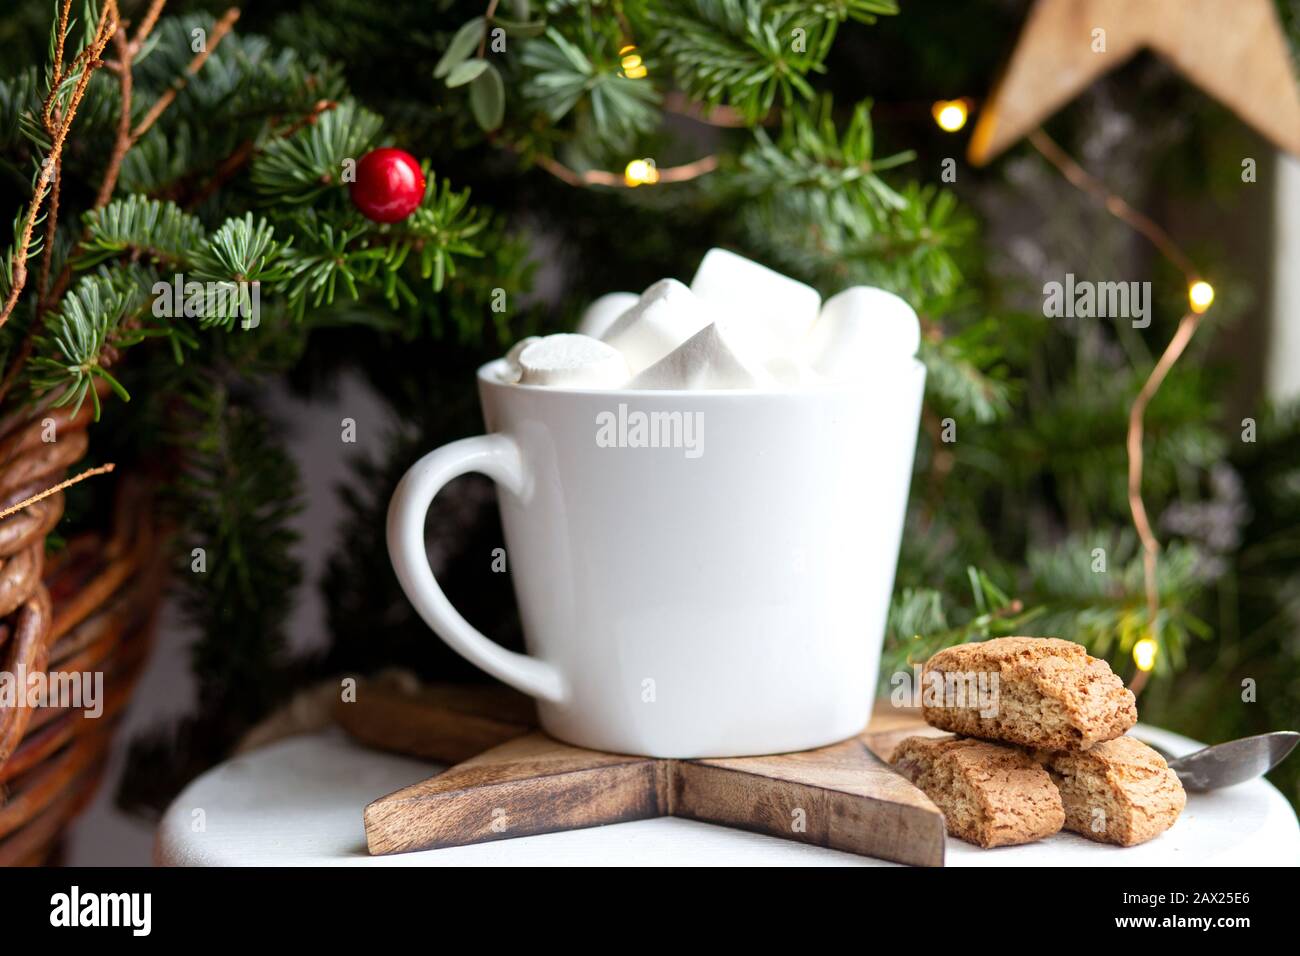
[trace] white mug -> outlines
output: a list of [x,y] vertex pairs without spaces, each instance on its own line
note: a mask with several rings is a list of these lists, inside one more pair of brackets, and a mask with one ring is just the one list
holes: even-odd
[[[924,366],[910,359],[853,385],[820,385],[794,390],[591,390],[507,384],[500,359],[477,373],[488,434],[453,442],[426,455],[401,479],[389,508],[387,534],[390,555],[403,589],[426,623],[469,662],[536,699],[541,726],[555,738],[592,749],[665,758],[723,757],[797,751],[828,744],[859,733],[869,718],[904,519],[925,378]],[[432,575],[425,547],[425,515],[434,496],[449,479],[478,471],[497,481],[506,549],[528,654],[510,652],[478,632],[453,608]]]

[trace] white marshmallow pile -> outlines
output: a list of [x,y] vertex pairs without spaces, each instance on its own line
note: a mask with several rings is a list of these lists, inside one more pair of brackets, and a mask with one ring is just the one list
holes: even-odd
[[576,330],[579,334],[599,339],[622,314],[637,304],[640,298],[637,294],[628,292],[613,292],[598,298],[586,309]]
[[710,323],[710,316],[701,299],[691,289],[674,279],[665,279],[651,285],[634,305],[614,321],[600,339],[622,352],[634,376],[646,370],[684,344]]
[[899,297],[878,288],[852,287],[823,302],[813,288],[723,249],[712,249],[704,257],[689,287],[671,278],[654,283],[641,296],[620,291],[597,298],[586,310],[575,333],[526,338],[509,350],[501,376],[505,381],[527,385],[597,389],[729,389],[797,387],[862,379],[912,358],[920,345],[920,326],[915,311]]

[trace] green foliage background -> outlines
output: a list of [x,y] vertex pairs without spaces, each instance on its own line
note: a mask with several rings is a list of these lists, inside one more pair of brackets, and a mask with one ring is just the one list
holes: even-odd
[[[1184,309],[1182,278],[1023,145],[985,171],[964,164],[964,138],[938,132],[928,114],[932,100],[986,93],[1024,18],[1023,1],[860,0],[694,0],[516,3],[338,0],[259,0],[128,157],[112,204],[88,214],[121,103],[112,77],[97,74],[65,158],[56,269],[72,260],[76,281],[47,317],[20,394],[94,401],[93,378],[111,374],[133,401],[107,400],[92,442],[98,459],[170,462],[182,604],[203,634],[193,653],[201,700],[188,719],[137,742],[121,796],[129,806],[157,807],[293,690],[322,676],[402,665],[434,679],[473,679],[474,671],[430,637],[396,587],[383,546],[383,515],[393,484],[422,450],[479,430],[472,370],[525,333],[568,329],[594,296],[690,273],[707,247],[724,244],[816,285],[824,295],[864,282],[900,292],[925,321],[926,411],[882,679],[950,643],[1005,633],[1053,634],[1082,641],[1129,676],[1133,643],[1149,635],[1161,644],[1154,679],[1141,700],[1143,719],[1210,740],[1300,724],[1300,419],[1295,408],[1270,409],[1258,389],[1258,366],[1228,345],[1245,339],[1258,355],[1266,291],[1212,220],[1258,203],[1272,169],[1264,149],[1231,115],[1154,60],[1144,57],[1101,83],[1049,124],[1049,133],[1138,206],[1186,231],[1187,245],[1220,294],[1203,330],[1148,412],[1146,500],[1164,539],[1160,618],[1148,621],[1125,495],[1126,409]],[[301,576],[292,525],[302,493],[266,388],[281,379],[305,396],[325,394],[346,370],[363,374],[401,421],[382,457],[356,460],[356,480],[341,491],[347,514],[323,587],[332,631],[329,649],[308,660],[286,654],[286,623]],[[27,201],[44,146],[23,119],[40,99],[51,4],[22,1],[0,20],[0,198],[14,211]],[[501,542],[489,490],[473,484],[433,510],[431,530],[447,553],[446,587],[471,621],[507,645],[520,641],[509,587],[483,557]],[[340,180],[344,162],[377,145],[400,145],[427,163],[426,203],[407,222],[380,228],[352,211]],[[1041,285],[1064,276],[1152,280],[1156,301],[1151,328],[1042,317]],[[158,320],[149,308],[152,282],[178,272],[210,282],[261,281],[261,325],[245,331],[233,312]],[[190,62],[193,30],[209,28],[223,4],[172,2],[134,76],[139,114]],[[718,154],[719,170],[689,183],[628,189],[577,189],[546,173],[538,161],[614,171],[640,156],[666,166]],[[36,314],[28,301],[0,335],[6,365]],[[681,114],[724,106],[739,125],[719,128]],[[624,77],[619,50],[634,42],[649,75]],[[221,556],[216,574],[189,574],[192,547]],[[74,514],[103,513],[105,491],[83,487]],[[1260,184],[1241,183],[1240,156],[1261,156]],[[1293,42],[1300,43],[1300,5],[1278,4]],[[1300,768],[1292,761],[1275,778],[1298,801]],[[97,361],[106,345],[127,354],[109,370]],[[1241,441],[1241,418],[1257,419],[1257,442]],[[505,50],[494,50],[483,28],[504,30]],[[225,163],[244,149],[250,159],[227,177]],[[1255,681],[1258,702],[1242,701],[1242,680]],[[943,420],[954,421],[957,442],[939,440]],[[493,289],[505,289],[508,310],[492,310]],[[941,181],[947,158],[956,158],[956,183]]]

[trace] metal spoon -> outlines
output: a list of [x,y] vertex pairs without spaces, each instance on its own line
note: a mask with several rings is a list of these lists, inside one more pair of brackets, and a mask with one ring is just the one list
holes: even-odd
[[1173,758],[1159,747],[1155,748],[1167,758],[1169,767],[1175,771],[1186,789],[1194,791],[1207,791],[1231,786],[1263,775],[1283,761],[1300,742],[1300,732],[1282,731],[1252,736],[1210,746],[1181,757]]

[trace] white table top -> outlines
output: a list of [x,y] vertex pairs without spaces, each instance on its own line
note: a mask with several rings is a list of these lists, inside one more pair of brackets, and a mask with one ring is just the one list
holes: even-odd
[[[719,865],[888,866],[886,862],[733,829],[674,818],[663,818],[437,850],[372,858],[366,851],[361,809],[374,798],[431,776],[440,766],[364,749],[336,730],[288,739],[218,765],[193,782],[170,807],[159,825],[155,859],[164,865],[389,866],[489,865]],[[948,839],[946,858],[949,866],[990,865],[1085,866],[1300,865],[1300,824],[1286,799],[1266,781],[1258,780],[1225,790],[1190,795],[1185,811],[1172,829],[1147,844],[1127,849],[1100,845],[1066,832],[1027,846],[983,850],[953,838]],[[1133,734],[1176,755],[1193,751],[1202,745],[1165,731],[1139,726]]]

